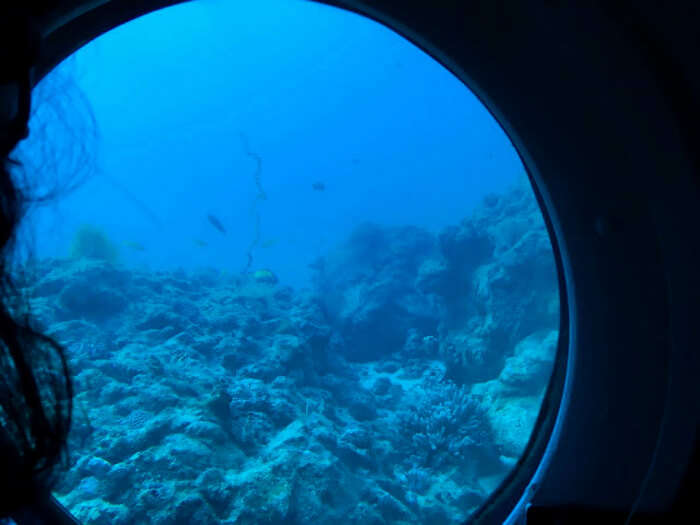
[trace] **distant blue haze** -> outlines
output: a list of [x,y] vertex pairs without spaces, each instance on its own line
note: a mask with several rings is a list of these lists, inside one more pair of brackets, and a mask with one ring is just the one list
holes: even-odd
[[[452,74],[412,44],[377,23],[343,11],[310,2],[257,0],[248,2],[213,0],[179,5],[133,21],[88,44],[58,70],[85,94],[98,128],[97,139],[83,138],[95,161],[92,177],[78,190],[34,215],[38,255],[67,255],[74,232],[82,222],[100,226],[120,246],[122,261],[157,268],[212,266],[236,273],[246,266],[246,252],[254,237],[255,161],[245,153],[241,133],[252,151],[262,159],[261,184],[268,199],[257,203],[262,234],[250,269],[271,268],[286,285],[307,286],[310,262],[346,238],[355,226],[367,220],[387,225],[417,225],[434,233],[465,218],[486,193],[502,190],[524,173],[521,162],[502,130],[475,96]],[[50,75],[38,91],[61,97],[55,75]],[[28,158],[41,147],[36,139],[23,147]],[[228,232],[218,232],[207,218],[212,213]],[[313,190],[314,182],[323,182],[324,191]],[[131,249],[138,243],[145,251]]]

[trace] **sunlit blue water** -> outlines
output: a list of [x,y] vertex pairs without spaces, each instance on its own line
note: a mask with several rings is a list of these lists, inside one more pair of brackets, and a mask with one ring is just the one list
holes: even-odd
[[[496,122],[468,89],[440,64],[388,29],[359,16],[317,4],[266,0],[253,2],[204,1],[173,7],[117,28],[80,50],[61,68],[73,86],[62,97],[81,89],[97,124],[97,138],[79,136],[88,115],[66,113],[60,118],[78,128],[77,138],[89,146],[91,178],[81,189],[34,216],[42,242],[38,255],[67,255],[74,232],[82,222],[99,226],[120,245],[122,262],[162,267],[215,266],[235,273],[247,267],[246,253],[255,239],[255,211],[259,212],[260,240],[252,251],[252,268],[272,268],[287,285],[304,286],[309,278],[307,264],[346,237],[363,220],[388,225],[416,225],[434,232],[465,217],[484,194],[502,189],[523,173],[518,157]],[[256,202],[255,161],[245,153],[241,133],[262,161],[261,184],[267,199]],[[218,217],[228,232],[224,236],[206,220],[209,213]],[[45,99],[56,95],[50,78],[42,87]],[[325,191],[313,190],[313,182],[323,182]],[[143,246],[145,251],[133,249],[133,242]]]

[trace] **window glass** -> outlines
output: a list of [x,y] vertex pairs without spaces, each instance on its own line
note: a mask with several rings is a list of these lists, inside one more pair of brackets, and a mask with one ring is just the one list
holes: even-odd
[[56,69],[37,87],[31,137],[17,153],[39,199],[24,223],[21,261],[34,311],[44,329],[66,347],[76,387],[70,470],[64,474],[55,496],[87,523],[460,523],[495,490],[519,458],[530,436],[550,375],[558,337],[559,299],[552,246],[522,163],[502,129],[472,93],[436,61],[389,29],[359,16],[312,2],[195,2],[169,8],[120,26],[85,46]]

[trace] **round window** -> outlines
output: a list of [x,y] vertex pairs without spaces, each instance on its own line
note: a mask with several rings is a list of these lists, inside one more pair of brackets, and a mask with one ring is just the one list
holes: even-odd
[[499,486],[527,445],[550,375],[558,336],[559,294],[551,243],[523,165],[504,132],[476,97],[436,61],[385,27],[356,15],[311,2],[192,2],[153,13],[116,28],[82,48],[48,75],[37,88],[31,136],[17,152],[25,173],[42,177],[34,188],[41,197],[24,225],[29,243],[23,261],[34,310],[49,334],[66,347],[76,387],[74,422],[69,446],[74,459],[55,495],[79,518],[94,523],[166,523],[173,519],[197,523],[461,523]]

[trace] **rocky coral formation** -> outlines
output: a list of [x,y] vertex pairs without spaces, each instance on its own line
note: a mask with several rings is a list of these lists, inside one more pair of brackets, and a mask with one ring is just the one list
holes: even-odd
[[81,518],[92,523],[386,523],[461,523],[503,478],[527,442],[549,376],[557,339],[558,299],[551,247],[536,205],[528,189],[520,186],[506,195],[489,197],[471,218],[435,236],[416,227],[392,228],[364,224],[342,245],[317,262],[314,293],[296,292],[275,281],[247,275],[226,277],[215,270],[160,272],[137,271],[101,260],[35,260],[28,282],[39,321],[67,348],[77,388],[75,425],[70,439],[75,462],[61,484],[59,498]]

